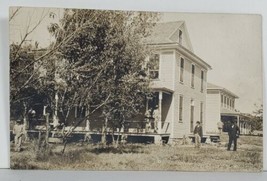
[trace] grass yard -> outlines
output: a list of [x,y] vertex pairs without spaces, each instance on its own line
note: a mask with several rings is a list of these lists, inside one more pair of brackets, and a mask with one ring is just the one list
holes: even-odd
[[11,151],[11,168],[16,169],[54,169],[77,170],[142,170],[195,171],[231,171],[258,172],[262,170],[263,162],[262,156],[263,142],[262,137],[242,136],[238,139],[238,148],[237,152],[230,151],[226,151],[227,136],[223,134],[221,145],[211,145],[203,144],[200,149],[194,148],[194,145],[163,145],[165,146],[155,145],[131,144],[123,145],[116,149],[112,147],[108,147],[104,148],[100,145],[80,144],[82,143],[73,144],[69,144],[64,155],[60,153],[62,146],[60,145],[51,145],[48,149],[44,150],[36,151],[34,143],[23,144],[24,151],[18,153]]

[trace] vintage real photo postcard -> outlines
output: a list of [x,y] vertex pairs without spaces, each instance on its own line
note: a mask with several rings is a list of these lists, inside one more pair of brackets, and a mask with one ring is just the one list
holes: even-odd
[[263,166],[263,111],[262,32],[261,15],[172,13],[79,9],[11,7],[9,16],[10,34],[10,150],[11,169],[115,170],[207,171],[246,172],[260,172]]

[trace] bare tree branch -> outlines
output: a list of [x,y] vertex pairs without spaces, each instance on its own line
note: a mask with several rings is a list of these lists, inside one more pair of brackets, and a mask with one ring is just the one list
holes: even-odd
[[21,8],[22,7],[18,7],[13,13],[10,17],[9,20],[10,23],[12,20],[18,13]]
[[[19,45],[18,44],[18,48],[15,54],[13,62],[14,61],[16,61],[18,57],[19,51],[20,51],[23,44],[26,40],[29,35],[41,24],[44,19],[48,14],[49,11],[46,11],[48,12],[44,14],[44,11],[46,10],[43,10],[41,17],[37,23],[35,24],[31,30],[29,30],[30,28],[30,22],[29,23],[27,26],[25,35],[23,37]],[[31,21],[32,20],[28,20],[30,21]]]

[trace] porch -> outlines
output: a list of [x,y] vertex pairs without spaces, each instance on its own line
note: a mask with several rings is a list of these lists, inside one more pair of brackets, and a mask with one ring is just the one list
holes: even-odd
[[221,120],[223,124],[223,131],[226,132],[227,132],[229,126],[231,126],[231,122],[234,121],[236,121],[238,126],[240,130],[240,134],[245,135],[251,134],[251,127],[250,122],[249,124],[251,118],[248,116],[238,112],[234,113],[222,113],[221,116]]
[[[86,142],[85,138],[86,136],[90,138],[90,142],[93,143],[100,143],[102,138],[102,135],[105,134],[106,136],[106,143],[111,144],[113,139],[118,140],[123,143],[139,143],[148,144],[152,143],[157,144],[161,144],[168,143],[170,134],[162,133],[164,134],[154,133],[130,132],[117,132],[119,131],[113,132],[109,131],[105,133],[98,131],[85,131],[83,127],[77,127],[68,137],[69,142]],[[67,127],[65,130],[61,131],[51,131],[49,135],[49,139],[48,139],[50,143],[61,143],[63,142],[62,138],[65,133],[66,135],[71,128]],[[39,129],[41,130],[34,129],[36,130],[29,130],[27,131],[28,135],[28,137],[32,138],[36,138],[46,134],[46,130],[44,129]]]

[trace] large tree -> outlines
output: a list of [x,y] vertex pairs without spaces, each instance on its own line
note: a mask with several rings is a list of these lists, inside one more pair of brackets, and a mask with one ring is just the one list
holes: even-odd
[[[47,99],[47,88],[50,85],[44,84],[41,80],[45,72],[55,66],[49,64],[47,59],[52,52],[51,49],[40,49],[38,41],[32,39],[32,34],[38,32],[39,25],[41,25],[51,12],[51,9],[42,9],[38,16],[36,15],[34,10],[20,7],[14,7],[10,9],[10,13],[9,20],[11,32],[17,34],[14,34],[15,39],[10,43],[10,88],[10,97],[11,113],[11,117],[15,118],[24,117],[24,119],[29,108],[37,104],[41,105]],[[21,23],[20,18],[24,16],[26,12],[29,16],[27,22]],[[52,76],[47,73],[45,76],[47,77]],[[17,35],[20,34],[20,37]],[[34,18],[31,16],[35,16]]]
[[[85,117],[85,119],[98,108],[103,112],[104,120],[104,125],[111,124],[114,129],[122,127],[125,120],[132,117],[139,112],[144,105],[145,95],[148,91],[149,80],[145,73],[146,73],[145,59],[149,52],[149,50],[143,42],[144,38],[148,36],[157,19],[157,14],[153,13],[135,12],[110,11],[66,9],[60,23],[52,24],[49,26],[49,30],[56,40],[53,46],[58,47],[57,52],[59,56],[57,61],[61,68],[61,71],[57,71],[57,79],[62,81],[56,81],[56,91],[60,98],[59,103],[61,112],[65,117],[69,115],[69,111],[76,105],[89,108]],[[74,129],[82,121],[74,122]]]

